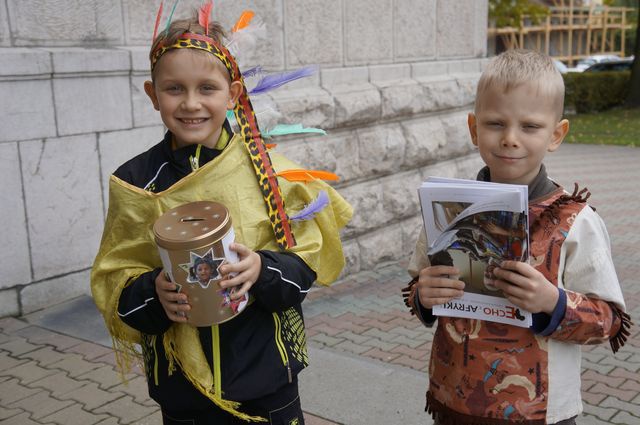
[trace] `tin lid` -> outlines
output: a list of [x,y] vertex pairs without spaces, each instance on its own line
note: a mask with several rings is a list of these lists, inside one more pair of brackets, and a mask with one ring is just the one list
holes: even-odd
[[198,201],[181,205],[167,211],[155,221],[153,228],[156,243],[161,247],[168,250],[189,250],[211,245],[223,237],[230,229],[232,224],[228,211],[225,206],[219,203],[210,201]]

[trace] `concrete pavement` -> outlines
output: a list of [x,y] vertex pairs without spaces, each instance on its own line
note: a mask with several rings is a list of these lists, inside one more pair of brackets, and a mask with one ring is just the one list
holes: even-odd
[[[423,410],[427,360],[432,333],[408,314],[402,302],[400,289],[408,279],[402,262],[382,265],[375,270],[362,272],[342,280],[330,288],[315,289],[304,303],[311,365],[300,377],[302,402],[308,425],[347,424],[431,424]],[[161,424],[158,408],[148,397],[143,376],[132,372],[128,387],[122,384],[115,369],[109,338],[91,300],[86,296],[19,318],[0,319],[0,423],[21,425],[40,424]],[[640,234],[637,223],[640,216],[640,149],[606,146],[564,145],[546,161],[549,174],[570,190],[575,180],[593,192],[590,202],[604,218],[610,233],[614,258],[629,311],[635,323],[640,324]],[[585,347],[583,351],[583,396],[585,411],[578,424],[640,424],[640,339],[637,325],[628,343],[614,357],[607,346]]]

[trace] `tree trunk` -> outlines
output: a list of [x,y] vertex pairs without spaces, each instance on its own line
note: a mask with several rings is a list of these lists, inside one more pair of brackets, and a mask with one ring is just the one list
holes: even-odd
[[626,105],[630,107],[640,107],[640,0],[638,0],[637,24],[634,52],[634,62],[632,68],[630,82],[630,89],[626,101]]

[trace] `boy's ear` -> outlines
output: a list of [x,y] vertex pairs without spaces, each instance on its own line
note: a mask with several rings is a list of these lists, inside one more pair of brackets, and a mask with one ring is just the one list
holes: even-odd
[[234,109],[237,101],[242,92],[243,87],[241,82],[239,81],[233,81],[230,85],[229,89],[230,97],[228,102],[227,109]]
[[477,138],[477,123],[475,114],[469,112],[468,117],[468,125],[469,131],[473,145],[477,146],[478,145]]
[[553,139],[547,150],[550,152],[556,151],[568,133],[570,126],[568,119],[563,119],[557,123],[553,133]]
[[152,81],[148,80],[144,82],[144,88],[145,92],[151,100],[155,110],[159,111],[159,104],[154,85]]

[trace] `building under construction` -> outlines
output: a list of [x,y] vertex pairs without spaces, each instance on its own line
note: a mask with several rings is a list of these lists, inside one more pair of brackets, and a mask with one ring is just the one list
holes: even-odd
[[547,16],[536,19],[526,16],[521,17],[519,25],[499,28],[493,27],[488,28],[489,50],[498,53],[504,50],[518,48],[534,49],[545,53],[572,66],[579,60],[588,56],[599,54],[611,54],[624,56],[625,48],[625,33],[633,28],[631,17],[634,9],[623,7],[608,7],[596,2],[581,2],[577,0],[558,0],[551,2]]

